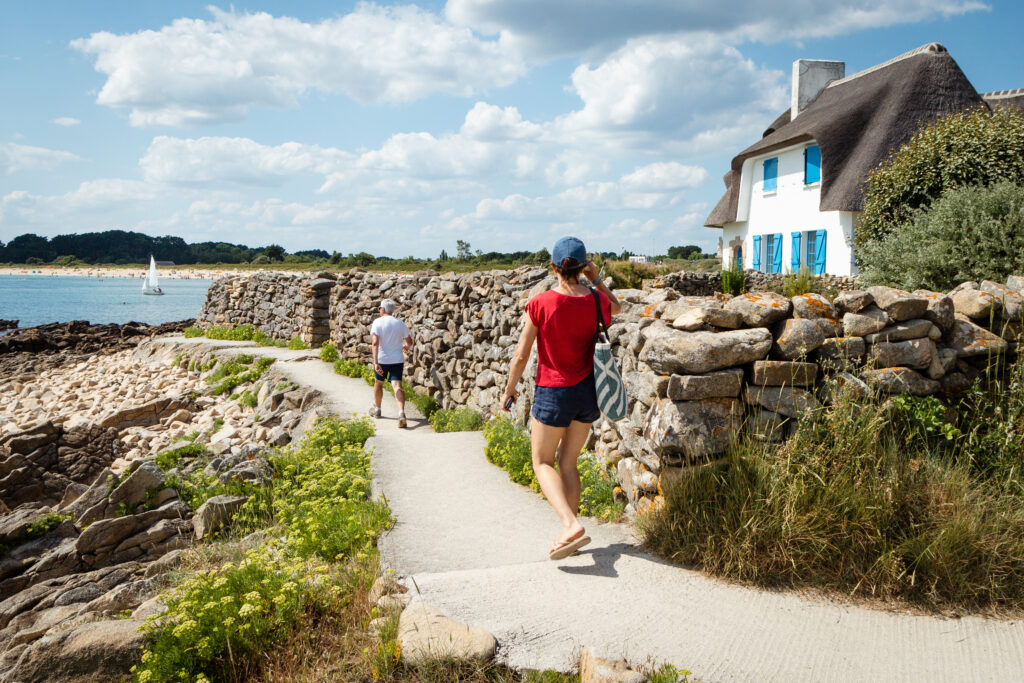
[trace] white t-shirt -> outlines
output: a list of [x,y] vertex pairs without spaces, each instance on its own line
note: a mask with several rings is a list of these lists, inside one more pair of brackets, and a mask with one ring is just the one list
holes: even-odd
[[393,316],[389,315],[379,317],[372,323],[370,333],[379,337],[379,346],[377,362],[381,364],[392,364],[404,362],[403,340],[410,336],[409,329],[403,321]]

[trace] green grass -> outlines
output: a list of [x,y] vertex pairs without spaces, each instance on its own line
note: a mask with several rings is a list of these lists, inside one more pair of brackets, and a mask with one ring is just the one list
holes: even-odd
[[[364,379],[369,387],[374,384],[375,379],[373,370],[366,364],[350,359],[339,359],[333,362],[334,371],[338,374],[345,376]],[[429,420],[440,407],[436,399],[426,394],[418,392],[411,384],[403,380],[402,385],[407,401],[411,403]],[[394,390],[390,382],[385,382],[384,386],[389,393],[393,393]]]
[[211,375],[207,378],[207,382],[216,385],[209,390],[210,395],[217,395],[230,394],[236,387],[259,380],[274,362],[274,359],[265,357],[255,358],[251,355],[241,355],[232,360],[219,364]]
[[480,431],[483,427],[483,421],[478,413],[470,408],[465,407],[452,410],[437,409],[430,417],[430,422],[435,432]]
[[[192,458],[205,456],[209,453],[204,445],[200,443],[191,443],[191,444],[174,449],[161,452],[156,455],[155,462],[159,468],[165,472],[177,466],[180,461],[184,458]],[[196,438],[193,435],[192,442]]]
[[340,356],[335,345],[328,342],[321,345],[319,356],[320,360],[330,363],[334,363],[339,360]]
[[261,346],[285,347],[296,349],[304,349],[309,348],[298,336],[294,337],[290,340],[284,340],[274,339],[250,325],[243,325],[239,326],[211,326],[204,328],[192,326],[185,329],[183,335],[187,338],[204,337],[216,340],[241,341],[252,341]]
[[1024,497],[1018,476],[1024,450],[1024,390],[1019,380],[1024,372],[1019,363],[1004,381],[987,389],[979,385],[974,396],[959,406],[959,428],[950,421],[949,413],[927,400],[858,403],[848,396],[799,422],[793,437],[779,446],[746,439],[732,449],[727,467],[703,469],[665,490],[665,505],[639,520],[648,545],[667,558],[723,576],[766,586],[823,588],[857,596],[904,600],[935,609],[1024,609]]
[[[489,420],[484,429],[486,442],[485,455],[489,461],[505,470],[512,481],[527,486],[539,492],[540,488],[532,467],[532,453],[529,435],[506,416]],[[593,453],[584,452],[577,461],[581,482],[581,496],[579,514],[596,517],[609,521],[619,518],[623,511],[623,506],[613,500],[614,482],[603,469]]]

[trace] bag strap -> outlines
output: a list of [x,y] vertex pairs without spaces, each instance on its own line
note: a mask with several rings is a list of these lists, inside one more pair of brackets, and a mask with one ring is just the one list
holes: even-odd
[[607,326],[604,320],[599,294],[595,288],[589,288],[595,300],[596,316],[596,327],[594,339],[595,343],[600,342],[601,333],[603,328],[605,339],[606,341],[610,341],[610,337]]

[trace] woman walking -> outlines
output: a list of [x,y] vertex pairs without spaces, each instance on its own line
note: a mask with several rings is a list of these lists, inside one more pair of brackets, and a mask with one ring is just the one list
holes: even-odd
[[517,397],[516,386],[526,367],[535,341],[538,349],[538,363],[531,424],[532,465],[543,493],[560,518],[562,530],[550,547],[549,557],[555,561],[568,556],[591,541],[577,517],[581,490],[577,459],[587,439],[592,423],[599,418],[593,371],[594,340],[597,329],[597,305],[592,291],[578,281],[581,274],[594,284],[605,324],[622,308],[614,294],[599,278],[597,266],[588,260],[583,242],[576,237],[564,237],[552,249],[552,267],[558,279],[557,286],[532,298],[527,304],[524,328],[512,360],[502,405],[507,406]]

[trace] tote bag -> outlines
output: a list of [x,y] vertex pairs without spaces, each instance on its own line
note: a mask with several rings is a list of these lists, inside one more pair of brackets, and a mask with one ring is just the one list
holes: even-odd
[[595,333],[594,364],[594,372],[598,406],[603,415],[610,421],[618,421],[627,416],[628,397],[621,375],[613,357],[606,324],[603,318],[598,292],[591,288],[595,302],[597,317],[597,329]]

